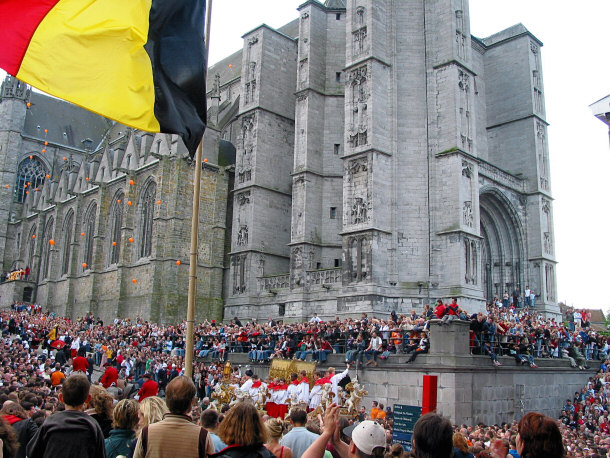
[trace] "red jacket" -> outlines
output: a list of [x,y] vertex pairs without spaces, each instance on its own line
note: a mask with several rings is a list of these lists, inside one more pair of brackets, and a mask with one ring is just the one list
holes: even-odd
[[117,369],[111,366],[108,366],[105,371],[100,380],[100,381],[104,387],[105,388],[109,388],[112,384],[113,383],[117,384],[116,383],[118,380],[118,373]]
[[78,356],[73,359],[73,370],[76,371],[81,371],[85,373],[86,373],[89,366],[89,364],[86,358],[81,356]]
[[439,319],[443,317],[445,313],[445,306],[441,304],[436,307],[435,310],[436,317]]
[[158,392],[158,384],[156,381],[149,379],[144,383],[138,393],[139,398],[139,402],[142,402],[145,398],[153,396],[157,396]]

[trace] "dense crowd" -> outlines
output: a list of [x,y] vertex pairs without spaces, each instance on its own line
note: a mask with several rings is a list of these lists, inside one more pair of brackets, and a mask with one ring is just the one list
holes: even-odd
[[[574,398],[566,402],[559,424],[569,456],[605,456],[610,446],[610,426],[608,422],[610,382],[606,358],[608,342],[585,325],[587,320],[579,320],[572,331],[553,319],[547,320],[531,309],[526,308],[489,306],[486,314],[467,315],[454,301],[401,316],[393,312],[388,319],[369,318],[365,313],[358,319],[323,321],[314,315],[308,322],[289,324],[277,323],[271,319],[262,323],[253,320],[243,324],[237,317],[228,323],[204,322],[196,327],[196,356],[215,356],[217,363],[196,362],[194,369],[194,393],[199,402],[190,407],[187,414],[196,419],[209,410],[210,397],[223,376],[223,361],[229,352],[247,352],[252,360],[265,360],[278,357],[324,360],[330,352],[345,353],[346,361],[361,365],[365,362],[369,365],[403,352],[414,355],[427,351],[427,332],[430,326],[443,325],[457,319],[469,321],[473,353],[511,354],[515,346],[526,346],[527,350],[519,349],[514,355],[518,364],[524,355],[535,357],[573,357],[575,364],[585,366],[587,359],[602,358],[601,369]],[[98,423],[105,439],[127,436],[134,440],[139,430],[137,422],[126,427],[127,431],[112,433],[118,423],[112,418],[115,413],[134,412],[134,405],[117,407],[121,398],[135,397],[141,401],[139,409],[152,403],[163,404],[156,395],[167,396],[168,385],[176,379],[183,380],[185,325],[163,326],[141,320],[117,319],[108,324],[90,314],[75,321],[42,312],[36,307],[16,303],[13,310],[0,313],[0,324],[3,338],[0,344],[0,400],[5,426],[0,432],[5,449],[10,457],[11,428],[16,431],[19,444],[28,443],[48,417],[67,408],[60,395],[67,379],[81,371],[93,382],[90,389],[91,399],[83,404],[86,413]],[[494,447],[514,449],[518,425],[514,423],[494,426],[454,426],[456,446],[465,444],[476,456],[501,456],[490,454]],[[400,454],[400,446],[390,443],[393,423],[391,408],[376,406],[376,411],[360,410],[358,421],[375,419],[386,431],[388,453]],[[231,375],[234,385],[282,383],[288,385],[296,381],[259,380],[255,375],[234,367]],[[324,429],[320,417],[302,426],[319,433]],[[279,418],[271,419],[281,431],[280,438],[289,426]],[[314,378],[330,380],[333,376],[344,374],[320,373]],[[219,410],[226,412],[230,406],[222,406]],[[100,377],[94,369],[103,373]]]

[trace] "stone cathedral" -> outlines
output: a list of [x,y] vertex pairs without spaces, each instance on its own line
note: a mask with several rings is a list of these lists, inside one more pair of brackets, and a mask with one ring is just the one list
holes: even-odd
[[[242,49],[208,69],[208,125],[204,145],[204,165],[197,293],[197,316],[300,320],[317,313],[324,318],[408,311],[440,298],[455,297],[468,312],[480,311],[491,298],[529,287],[536,293],[536,307],[557,315],[552,201],[540,42],[521,23],[484,39],[470,35],[468,0],[308,0],[299,7],[297,19],[276,30],[263,24],[245,35]],[[42,304],[74,316],[90,311],[106,318],[137,315],[165,322],[185,315],[193,166],[178,138],[133,131],[37,93],[10,78],[5,81],[0,104],[0,157],[5,195],[0,204],[0,247],[4,269],[31,264],[34,277],[10,294],[32,293]],[[1,285],[3,304],[9,287]]]

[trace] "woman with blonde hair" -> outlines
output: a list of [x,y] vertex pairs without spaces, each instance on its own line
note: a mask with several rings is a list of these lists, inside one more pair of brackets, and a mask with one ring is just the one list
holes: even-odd
[[127,456],[132,448],[131,444],[135,438],[135,431],[138,425],[139,406],[138,402],[132,399],[125,399],[118,402],[113,411],[113,424],[114,428],[110,431],[110,436],[105,441],[106,454],[107,458],[115,458],[118,456]]
[[290,448],[279,444],[279,442],[285,431],[285,424],[283,420],[279,418],[273,418],[265,421],[265,427],[268,433],[269,441],[265,443],[265,447],[278,458],[292,458],[292,452]]
[[151,396],[146,398],[139,403],[138,415],[139,421],[137,425],[137,431],[133,440],[130,446],[130,451],[127,456],[131,458],[133,457],[138,438],[143,428],[147,426],[162,421],[165,414],[169,413],[168,407],[164,400],[157,396]]
[[162,420],[164,415],[170,412],[169,411],[165,402],[165,401],[157,396],[152,396],[144,399],[139,405],[139,428],[140,430],[146,426],[156,423]]
[[98,385],[91,385],[89,394],[91,395],[91,400],[86,411],[91,417],[97,421],[101,428],[105,439],[109,437],[112,426],[113,416],[112,412],[114,399],[107,391],[106,389]]
[[268,434],[267,430],[259,414],[252,402],[242,402],[233,406],[227,413],[217,430],[217,434],[228,447],[215,454],[215,458],[272,458],[273,454],[263,445],[267,442]]

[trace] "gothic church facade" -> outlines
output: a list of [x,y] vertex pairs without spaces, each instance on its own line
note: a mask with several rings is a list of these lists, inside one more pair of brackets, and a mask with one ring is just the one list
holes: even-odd
[[[201,219],[198,316],[244,317],[302,319],[314,313],[326,317],[408,311],[440,298],[456,297],[469,312],[483,309],[486,300],[528,286],[536,292],[536,305],[551,314],[557,313],[552,209],[540,41],[520,24],[481,40],[470,34],[468,0],[327,0],[325,4],[311,0],[298,7],[298,19],[276,30],[264,25],[244,34],[244,48],[209,69],[205,181]],[[37,298],[73,315],[90,310],[103,315],[140,315],[165,322],[182,315],[186,276],[174,263],[188,254],[192,165],[176,137],[145,134],[119,126],[91,128],[94,147],[53,143],[59,153],[51,164],[40,155],[45,136],[28,131],[28,97],[13,94],[0,102],[0,136],[4,165],[3,183],[11,184],[11,202],[0,209],[4,269],[17,260],[35,265]],[[51,179],[20,201],[20,171],[31,156],[40,160]],[[70,235],[64,235],[70,211],[74,214]],[[133,203],[122,207],[117,221],[117,201]],[[54,234],[55,248],[48,246],[48,234]],[[222,153],[235,147],[235,159]]]
[[540,41],[520,24],[482,40],[470,35],[468,0],[393,1],[389,0],[330,0],[323,4],[309,0],[299,7],[299,18],[276,31],[264,25],[244,34],[244,50],[228,57],[209,71],[214,93],[210,100],[217,129],[237,147],[230,273],[227,288],[225,315],[308,317],[314,312],[327,317],[364,312],[381,314],[420,307],[437,299],[455,296],[468,311],[481,310],[485,301],[528,286],[536,292],[538,305],[549,312],[557,312],[552,210]]

